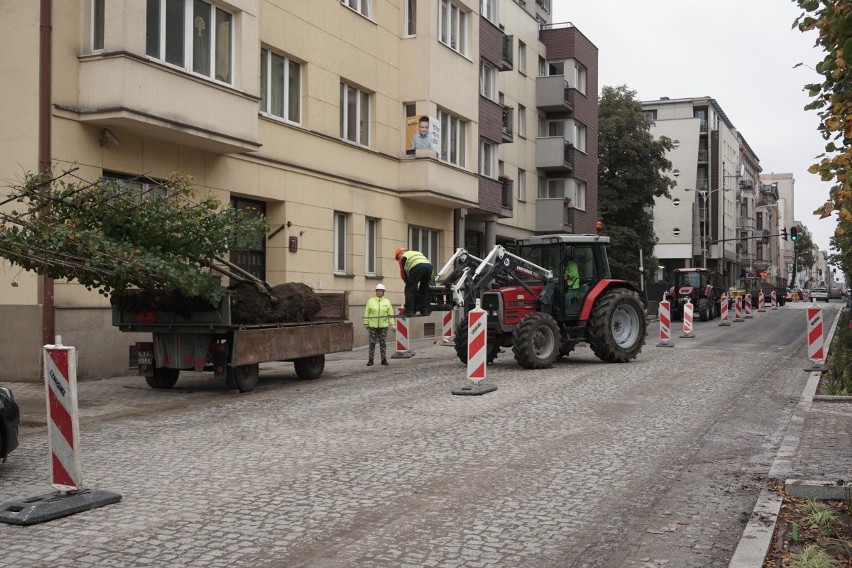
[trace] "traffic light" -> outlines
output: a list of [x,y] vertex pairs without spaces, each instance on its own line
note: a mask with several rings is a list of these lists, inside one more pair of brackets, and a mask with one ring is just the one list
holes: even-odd
[[794,226],[790,230],[790,240],[794,242],[798,240],[798,228]]
[[782,237],[784,241],[786,241],[788,240],[788,236],[786,226],[782,231]]

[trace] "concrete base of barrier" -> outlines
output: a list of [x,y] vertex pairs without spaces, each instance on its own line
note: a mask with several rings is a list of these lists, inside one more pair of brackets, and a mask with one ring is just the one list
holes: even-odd
[[696,337],[694,333],[692,332],[684,332],[678,337],[683,338],[694,338]]
[[829,370],[827,366],[814,363],[812,366],[804,368],[804,371],[809,372],[826,372]]
[[490,384],[484,384],[478,382],[452,391],[450,392],[454,395],[466,395],[471,396],[482,395],[497,390],[497,386]]
[[404,359],[411,358],[415,356],[415,351],[398,351],[391,355],[391,359]]
[[663,340],[659,342],[658,342],[656,346],[659,347],[675,347],[675,346],[671,341],[667,340]]
[[720,326],[729,326],[731,325],[730,321],[723,321],[718,324]]
[[17,525],[31,525],[48,521],[86,511],[121,501],[121,495],[105,491],[90,489],[85,489],[76,492],[66,493],[57,492],[18,501],[11,501],[0,505],[0,522]]
[[444,336],[435,343],[436,345],[445,346],[454,346],[455,342],[453,337]]

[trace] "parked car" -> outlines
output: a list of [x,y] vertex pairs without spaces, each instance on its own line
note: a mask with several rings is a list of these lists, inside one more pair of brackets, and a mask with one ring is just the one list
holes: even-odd
[[18,430],[20,419],[20,415],[18,406],[10,389],[6,387],[0,387],[0,461],[5,462],[8,455],[18,447]]
[[829,302],[829,298],[828,291],[825,287],[815,287],[810,290],[810,299],[815,302],[816,301],[823,301],[827,303]]
[[832,299],[842,299],[843,295],[843,294],[842,290],[838,287],[837,286],[833,286],[829,288],[829,298]]

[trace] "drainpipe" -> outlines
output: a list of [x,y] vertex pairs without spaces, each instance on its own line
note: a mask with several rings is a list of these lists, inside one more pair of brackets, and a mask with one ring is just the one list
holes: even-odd
[[[39,173],[49,173],[51,169],[51,97],[52,33],[52,0],[40,0],[40,40],[39,63],[39,91],[38,114],[39,118],[38,135],[38,145]],[[55,335],[54,280],[47,276],[42,276],[42,344],[53,344]],[[50,214],[46,208],[41,215]]]

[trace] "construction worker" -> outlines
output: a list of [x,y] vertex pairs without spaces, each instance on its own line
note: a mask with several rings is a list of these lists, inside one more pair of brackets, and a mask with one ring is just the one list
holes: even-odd
[[400,275],[405,284],[405,298],[404,311],[406,315],[414,315],[417,310],[422,315],[429,315],[429,304],[430,290],[433,267],[428,258],[420,252],[407,249],[401,246],[396,249],[394,256],[400,267]]
[[388,365],[386,344],[387,330],[392,324],[394,311],[391,303],[385,296],[385,286],[379,282],[375,289],[375,296],[369,299],[365,306],[363,321],[364,325],[369,331],[368,366],[372,366],[374,362],[375,345],[378,341],[382,365]]

